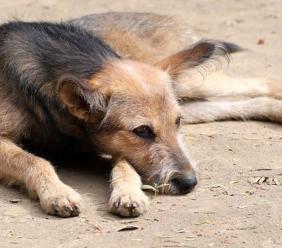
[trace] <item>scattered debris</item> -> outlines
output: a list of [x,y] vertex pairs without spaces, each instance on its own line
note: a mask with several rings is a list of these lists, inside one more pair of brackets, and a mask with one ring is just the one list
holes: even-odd
[[253,170],[255,171],[271,171],[273,169],[269,168],[260,168],[258,169]]
[[194,235],[190,236],[187,236],[183,239],[187,241],[192,241],[196,239],[197,238],[199,237],[197,236],[192,236]]
[[265,177],[261,177],[258,181],[259,186],[260,185],[265,181],[266,181],[266,178]]
[[224,185],[220,184],[213,184],[215,185],[210,185],[209,187],[210,189],[219,188],[225,188]]
[[118,232],[129,231],[133,231],[139,229],[139,227],[135,226],[127,226],[125,227],[124,227],[118,230]]
[[201,221],[200,222],[195,224],[196,225],[200,225],[209,224],[210,223],[208,219],[205,219]]
[[93,228],[92,232],[96,233],[100,233],[101,235],[102,231],[101,228],[98,226],[94,225]]
[[224,23],[224,25],[229,26],[237,26],[245,21],[244,20],[243,18],[235,18],[237,19],[230,20],[226,20]]
[[155,196],[162,190],[166,187],[170,185],[168,184],[159,184],[161,185],[155,184],[154,186],[148,185],[142,185],[141,189],[143,190],[147,190],[152,191],[154,192]]
[[130,220],[128,221],[122,221],[121,224],[126,224],[124,225],[138,222],[137,220]]
[[143,240],[141,239],[130,239],[133,241],[138,241],[139,242]]
[[142,185],[141,189],[147,191],[145,190],[150,190],[154,192],[156,191],[156,188],[150,185]]
[[265,44],[265,40],[262,38],[261,38],[257,40],[257,45],[261,45]]
[[230,181],[230,185],[233,185],[239,183],[239,181]]
[[179,242],[175,240],[165,240],[162,242],[168,243],[172,243],[179,244]]
[[237,18],[235,19],[236,23],[243,23],[244,21],[244,19],[242,18]]
[[280,185],[280,183],[278,179],[279,178],[273,178],[273,182],[277,185]]
[[13,204],[15,204],[23,201],[19,199],[11,199],[9,202]]
[[165,235],[161,235],[157,237],[161,238],[165,238],[163,239],[170,238],[171,238],[171,236]]
[[229,146],[225,146],[229,149],[227,150],[230,151],[233,153],[235,153],[233,149]]
[[246,196],[247,196],[255,194],[254,193],[254,191],[250,191],[248,190],[240,194]]
[[249,178],[248,180],[250,184],[257,184],[260,179],[260,177],[251,177],[253,178]]
[[248,179],[248,182],[253,185],[255,184],[262,185],[260,184],[275,185],[279,185],[281,184],[278,178],[274,177],[266,177],[263,176],[259,177],[252,177]]
[[209,186],[210,191],[219,193],[225,195],[229,195],[229,194],[224,185],[218,184],[214,185]]
[[155,222],[159,222],[159,219],[155,218],[143,218],[146,220],[154,221]]
[[206,214],[215,214],[217,212],[211,211],[206,211],[202,213]]
[[254,230],[258,227],[254,226],[249,226],[245,227],[237,227],[227,228],[228,231],[241,230],[241,231],[250,230]]

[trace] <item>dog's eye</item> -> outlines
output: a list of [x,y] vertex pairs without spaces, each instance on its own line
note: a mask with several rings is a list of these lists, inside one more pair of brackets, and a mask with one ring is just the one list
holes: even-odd
[[133,131],[137,136],[148,139],[152,139],[155,138],[155,135],[151,127],[150,127],[146,125],[142,125],[138,127],[133,130]]
[[180,126],[181,121],[181,117],[177,117],[177,119],[175,121],[176,127],[179,128]]

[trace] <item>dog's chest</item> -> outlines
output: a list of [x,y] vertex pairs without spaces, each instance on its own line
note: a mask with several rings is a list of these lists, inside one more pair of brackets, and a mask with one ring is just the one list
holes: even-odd
[[73,156],[71,155],[82,153],[85,149],[84,145],[78,140],[70,136],[62,134],[56,130],[52,128],[48,127],[42,127],[38,129],[33,129],[28,135],[21,140],[21,146],[25,149],[31,151],[31,152],[39,155],[60,157]]

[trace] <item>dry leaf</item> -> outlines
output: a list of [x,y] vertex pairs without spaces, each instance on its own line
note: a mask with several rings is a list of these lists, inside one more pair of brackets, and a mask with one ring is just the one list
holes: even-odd
[[21,202],[21,200],[19,199],[13,199],[9,201],[11,202],[9,203],[15,204]]
[[129,231],[131,231],[139,229],[138,227],[134,226],[127,226],[125,227],[124,227],[118,230],[118,232]]

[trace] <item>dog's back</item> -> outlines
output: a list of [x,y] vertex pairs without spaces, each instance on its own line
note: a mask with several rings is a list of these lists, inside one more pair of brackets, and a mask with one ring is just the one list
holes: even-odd
[[70,23],[80,26],[89,31],[94,33],[100,37],[123,57],[124,57],[150,63],[155,63],[161,59],[189,46],[199,40],[199,39],[189,25],[182,20],[174,17],[149,13],[110,12],[105,14],[93,14],[77,19],[70,21]]

